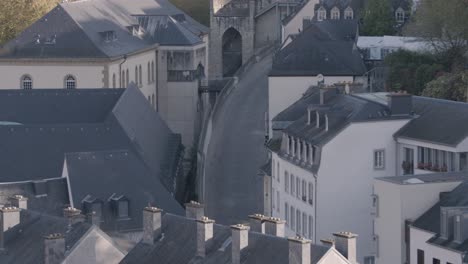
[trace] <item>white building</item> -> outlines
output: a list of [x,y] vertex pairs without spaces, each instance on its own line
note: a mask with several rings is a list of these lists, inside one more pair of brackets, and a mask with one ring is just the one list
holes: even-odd
[[363,76],[366,71],[360,54],[355,45],[355,39],[357,35],[357,25],[355,21],[326,21],[312,24],[300,34],[294,37],[292,41],[281,49],[275,56],[272,69],[269,75],[269,107],[268,111],[269,131],[270,139],[273,135],[271,121],[275,116],[301,98],[308,88],[319,83],[329,84],[333,84],[341,82],[352,82],[365,83],[365,79]]
[[466,172],[456,172],[452,173],[433,173],[420,175],[400,176],[393,176],[374,179],[374,195],[372,196],[374,203],[374,220],[376,255],[376,263],[381,264],[409,263],[409,240],[410,236],[409,231],[409,225],[420,216],[434,205],[439,199],[439,193],[444,192],[451,191],[464,180],[468,179]]
[[208,30],[165,0],[91,0],[63,2],[0,49],[0,89],[81,88],[126,88],[130,82],[136,83],[153,106],[157,110],[173,131],[182,134],[183,144],[188,147],[192,145],[198,101],[198,86],[197,77],[205,75],[207,61],[207,44]]
[[386,56],[391,53],[400,50],[405,50],[409,51],[420,52],[430,51],[434,48],[428,42],[415,37],[389,36],[359,36],[357,42],[357,47],[363,51],[364,57],[365,60],[376,61],[385,59]]
[[373,263],[378,255],[378,249],[373,228],[375,208],[375,201],[372,197],[374,178],[392,175],[403,175],[465,170],[467,162],[466,153],[468,126],[462,124],[468,123],[468,104],[421,97],[414,97],[404,94],[362,94],[348,95],[333,87],[326,89],[311,88],[303,97],[273,119],[274,134],[280,136],[269,141],[269,147],[272,153],[271,210],[273,216],[281,216],[289,222],[287,232],[303,234],[314,240],[333,230],[349,230],[360,235],[358,242],[358,262],[363,263]]
[[440,197],[433,206],[426,211],[410,226],[409,239],[409,264],[449,263],[454,264],[462,264],[468,262],[468,235],[467,231],[468,221],[468,183],[465,181],[450,192],[441,192]]

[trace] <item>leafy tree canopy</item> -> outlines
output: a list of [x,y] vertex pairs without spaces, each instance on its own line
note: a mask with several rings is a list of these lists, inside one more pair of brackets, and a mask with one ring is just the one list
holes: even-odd
[[392,15],[390,4],[387,0],[368,0],[362,12],[362,24],[360,30],[362,35],[371,36],[376,36],[391,35],[395,33],[395,31],[393,27],[394,23],[394,19]]
[[468,71],[461,71],[456,73],[449,73],[445,74],[434,80],[428,83],[422,94],[424,96],[457,101],[467,101],[468,77]]

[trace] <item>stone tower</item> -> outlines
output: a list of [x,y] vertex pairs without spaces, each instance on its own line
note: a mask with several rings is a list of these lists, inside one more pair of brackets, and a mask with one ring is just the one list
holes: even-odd
[[209,80],[216,80],[231,76],[236,72],[238,68],[246,62],[254,53],[255,29],[255,19],[254,21],[256,0],[210,0],[210,23],[209,60],[210,64],[209,71]]

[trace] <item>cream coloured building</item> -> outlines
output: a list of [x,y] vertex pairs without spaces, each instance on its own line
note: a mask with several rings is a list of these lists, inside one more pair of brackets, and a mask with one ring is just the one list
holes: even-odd
[[198,106],[198,78],[204,78],[207,64],[207,51],[208,29],[194,20],[165,0],[138,0],[134,1],[118,0],[78,0],[60,4],[0,49],[0,76],[3,80],[0,89],[81,88],[126,88],[130,82],[136,83],[153,107],[157,110],[173,131],[182,134],[183,145],[192,147]]

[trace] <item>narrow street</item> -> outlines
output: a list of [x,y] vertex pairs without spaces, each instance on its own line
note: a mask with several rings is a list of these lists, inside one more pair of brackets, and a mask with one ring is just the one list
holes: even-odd
[[265,123],[265,114],[267,110],[268,92],[268,82],[267,75],[271,67],[272,57],[269,55],[250,67],[240,78],[239,82],[223,105],[218,108],[218,112],[213,123],[213,131],[206,159],[205,194],[206,214],[211,218],[215,219],[217,223],[226,224],[235,224],[246,220],[248,215],[254,213],[261,213],[263,209],[262,192],[262,182],[258,175],[259,168],[265,163],[267,154],[264,147]]

